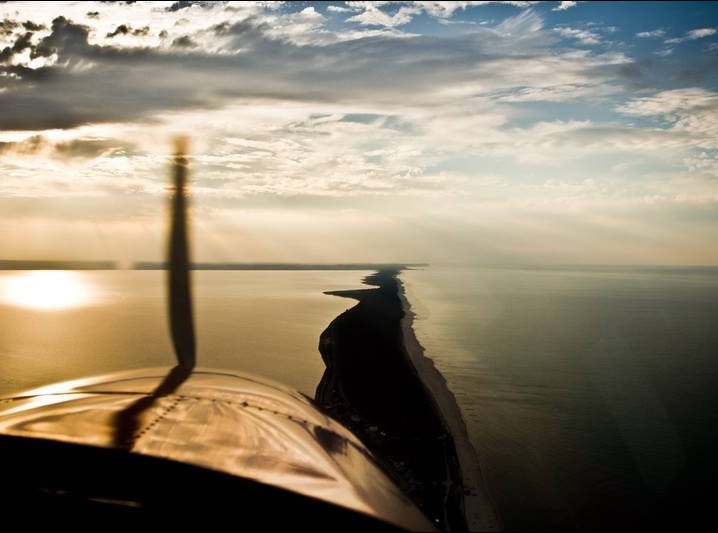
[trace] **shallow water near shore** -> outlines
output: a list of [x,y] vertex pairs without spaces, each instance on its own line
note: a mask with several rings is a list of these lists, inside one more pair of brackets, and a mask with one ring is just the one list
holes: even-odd
[[490,491],[506,529],[586,529],[660,526],[662,521],[693,521],[706,513],[716,461],[714,457],[718,423],[718,357],[718,271],[709,269],[612,268],[517,269],[432,267],[400,274],[415,316],[414,327],[418,339],[444,376],[459,405]]

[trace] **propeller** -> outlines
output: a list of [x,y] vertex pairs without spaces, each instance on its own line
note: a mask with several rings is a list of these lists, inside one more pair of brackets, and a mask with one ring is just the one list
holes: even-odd
[[187,224],[187,197],[186,186],[188,171],[188,159],[186,155],[188,143],[187,137],[177,137],[174,141],[175,149],[173,165],[173,194],[171,194],[170,223],[170,237],[167,262],[168,266],[168,296],[171,337],[178,364],[182,369],[191,370],[196,364],[196,347],[194,331],[190,274],[190,266]]
[[177,363],[150,394],[141,397],[116,414],[114,418],[113,440],[115,447],[128,450],[133,449],[140,430],[142,415],[156,404],[159,398],[173,393],[189,377],[196,363],[196,354],[191,293],[189,249],[187,225],[187,199],[186,188],[188,161],[186,154],[188,141],[185,137],[179,137],[174,140],[175,148],[173,167],[173,186],[170,198],[170,235],[167,261],[168,265],[168,305],[171,335]]

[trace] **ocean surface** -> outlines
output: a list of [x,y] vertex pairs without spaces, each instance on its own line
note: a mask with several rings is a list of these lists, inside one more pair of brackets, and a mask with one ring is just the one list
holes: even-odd
[[[460,408],[489,489],[506,530],[654,528],[709,513],[714,502],[718,432],[718,269],[618,268],[459,268],[433,267],[406,270],[400,275],[414,314],[416,336],[444,376]],[[174,364],[167,324],[162,271],[0,271],[0,395],[61,380],[120,370]],[[250,372],[280,381],[313,397],[324,368],[317,346],[320,334],[335,317],[353,304],[351,300],[325,295],[323,291],[359,288],[368,271],[195,271],[194,278],[199,365]]]
[[432,268],[404,271],[401,276],[415,317],[414,328],[418,339],[443,374],[460,407],[488,487],[506,529],[651,529],[690,522],[711,516],[716,491],[718,412],[718,268],[595,268]]
[[[166,308],[164,271],[113,270],[108,271],[0,271],[0,394],[63,380],[115,371],[156,366],[173,366],[175,361],[170,340]],[[274,379],[313,397],[324,368],[317,346],[320,334],[337,315],[353,305],[351,300],[322,294],[327,290],[353,289],[361,286],[361,280],[370,271],[194,271],[193,275],[198,366],[243,371]]]

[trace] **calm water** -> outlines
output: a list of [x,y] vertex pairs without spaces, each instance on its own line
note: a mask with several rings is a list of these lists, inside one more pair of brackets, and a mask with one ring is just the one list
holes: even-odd
[[461,408],[491,492],[507,529],[654,527],[667,524],[664,520],[690,521],[712,509],[715,486],[718,416],[718,271],[702,269],[586,269],[582,270],[432,268],[403,272],[408,298],[418,316],[414,326],[420,341],[444,375]]
[[[116,271],[20,272],[0,271],[0,394],[57,381],[113,371],[152,366],[170,366],[174,364],[166,318],[163,271]],[[357,289],[368,272],[346,271],[198,271],[194,274],[198,362],[199,366],[231,369],[254,373],[280,381],[312,397],[325,367],[317,348],[319,336],[333,318],[352,305],[351,301],[322,294],[325,290]]]
[[[718,438],[718,270],[616,269],[481,269],[433,268],[405,271],[401,276],[417,318],[415,325],[418,338],[446,378],[460,406],[490,489],[506,529],[582,529],[656,527],[665,519],[694,518],[712,507]],[[125,369],[174,364],[165,314],[164,272],[146,271],[39,273],[0,271],[0,394],[55,381]],[[327,271],[200,271],[194,273],[199,364],[251,372],[286,383],[312,397],[324,367],[317,349],[319,335],[335,316],[354,304],[348,300],[325,295],[322,291],[357,288],[367,272]]]

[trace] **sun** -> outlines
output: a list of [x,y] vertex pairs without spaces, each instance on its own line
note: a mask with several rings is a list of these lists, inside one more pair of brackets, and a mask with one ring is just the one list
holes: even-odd
[[0,280],[0,299],[7,304],[25,308],[40,310],[61,310],[83,306],[89,304],[92,299],[92,292],[90,287],[78,273],[66,271],[32,271],[11,276]]

